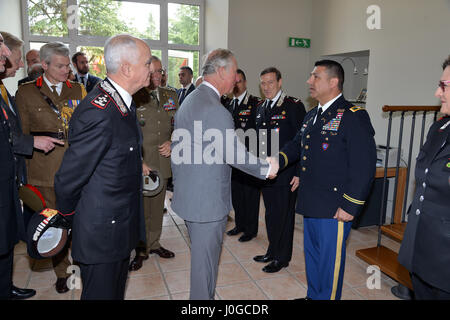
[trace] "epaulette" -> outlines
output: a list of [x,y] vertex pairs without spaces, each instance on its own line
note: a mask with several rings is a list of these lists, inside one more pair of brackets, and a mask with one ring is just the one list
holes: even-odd
[[105,109],[111,99],[111,97],[106,93],[104,93],[102,92],[94,98],[90,103],[100,109]]
[[290,96],[286,96],[286,99],[288,99],[294,102],[294,103],[298,103],[302,101],[298,98],[297,98]]
[[366,110],[364,109],[366,108],[358,106],[354,106],[348,109],[351,110],[349,111],[356,112],[362,110]]

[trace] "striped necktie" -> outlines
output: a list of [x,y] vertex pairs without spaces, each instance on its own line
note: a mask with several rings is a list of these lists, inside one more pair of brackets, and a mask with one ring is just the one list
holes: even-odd
[[0,83],[0,88],[2,97],[6,104],[9,106],[9,100],[8,96],[7,91],[3,83]]

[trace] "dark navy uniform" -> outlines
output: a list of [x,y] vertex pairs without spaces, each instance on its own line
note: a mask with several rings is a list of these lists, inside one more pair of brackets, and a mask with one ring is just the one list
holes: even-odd
[[[262,190],[265,207],[266,208],[265,219],[269,243],[266,255],[283,264],[287,265],[291,259],[292,255],[292,248],[294,225],[295,204],[297,191],[291,192],[291,187],[290,183],[294,176],[298,176],[295,164],[289,165],[285,170],[279,173],[275,179],[262,181]],[[272,108],[266,108],[266,102],[260,104],[257,109],[256,118],[256,127],[258,131],[259,142],[258,143],[260,157],[275,155],[287,143],[293,139],[300,128],[305,115],[305,107],[301,101],[292,97],[286,96],[283,91],[280,97],[277,101],[272,102]],[[279,150],[272,150],[272,141],[276,142],[279,137]]]
[[[421,149],[417,158],[415,174],[416,187],[413,201],[408,211],[408,221],[398,259],[412,274],[413,285],[416,297],[420,299],[436,299],[443,298],[448,299],[450,295],[450,256],[449,252],[450,242],[450,117],[446,116],[433,124],[429,130],[426,142]],[[433,288],[428,291],[445,291],[444,295],[429,296],[422,288],[427,286]],[[420,285],[422,281],[427,285]]]
[[22,236],[23,224],[22,211],[20,207],[19,197],[17,189],[15,165],[13,150],[13,139],[8,122],[8,116],[5,109],[0,104],[0,300],[10,298],[12,287],[12,277],[14,253],[14,247]]
[[65,154],[60,168],[55,177],[55,187],[58,210],[66,215],[73,213],[72,244],[72,257],[80,263],[83,286],[82,299],[123,299],[124,295],[130,254],[140,240],[146,241],[142,205],[142,135],[137,123],[134,103],[128,108],[112,84],[106,79],[93,89],[75,110],[71,119],[69,133],[69,147]]
[[[259,207],[260,197],[260,180],[237,169],[233,168],[232,171],[231,190],[232,194],[232,202],[235,213],[235,221],[236,227],[239,232],[244,232],[245,236],[256,237],[258,230]],[[234,99],[222,98],[222,102],[227,109],[232,115],[236,130],[241,129],[237,134],[244,134],[250,129],[255,131],[255,123],[257,106],[261,103],[261,99],[246,92],[244,97],[240,103],[236,107]],[[249,151],[250,139],[246,138],[244,143]],[[256,155],[256,149],[250,151]],[[256,146],[257,140],[252,143]]]
[[374,178],[376,166],[376,147],[374,139],[374,131],[367,112],[363,108],[354,106],[340,95],[314,123],[318,108],[313,109],[307,113],[301,129],[293,140],[283,148],[279,156],[280,170],[293,162],[300,160],[300,181],[296,211],[304,216],[304,246],[306,269],[308,284],[308,297],[315,299],[340,299],[345,261],[345,241],[350,231],[351,222],[339,222],[333,218],[339,208],[356,217],[361,211],[368,195]]

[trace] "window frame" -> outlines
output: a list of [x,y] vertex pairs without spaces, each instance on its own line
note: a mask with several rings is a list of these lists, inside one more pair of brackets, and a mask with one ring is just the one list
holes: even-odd
[[[205,34],[204,30],[205,22],[205,0],[114,0],[125,2],[135,2],[160,5],[160,40],[142,39],[148,44],[151,49],[161,50],[161,60],[164,66],[168,66],[168,54],[169,50],[199,51],[199,68],[201,64],[201,60],[204,55],[204,40]],[[168,40],[168,4],[171,3],[199,6],[199,45],[175,44],[170,44]],[[27,0],[21,0],[22,24],[22,29],[25,53],[30,49],[30,42],[47,42],[58,41],[69,44],[69,48],[71,55],[75,53],[78,47],[82,46],[103,47],[106,41],[109,37],[80,35],[78,33],[78,29],[68,29],[68,35],[60,37],[36,35],[31,35],[29,29],[28,9]],[[77,0],[67,0],[68,6],[77,4]],[[200,75],[200,70],[196,70],[198,71]]]

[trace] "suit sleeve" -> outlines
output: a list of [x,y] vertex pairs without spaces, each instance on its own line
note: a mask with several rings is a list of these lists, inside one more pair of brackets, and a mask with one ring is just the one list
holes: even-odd
[[69,132],[69,147],[66,151],[60,168],[55,176],[55,187],[57,210],[64,214],[69,214],[74,211],[81,196],[82,189],[89,181],[97,166],[111,146],[113,130],[106,110],[102,110],[91,107],[80,112],[79,116],[71,120]]
[[347,188],[344,192],[341,200],[340,207],[353,216],[357,216],[361,211],[369,194],[375,174],[376,166],[376,147],[374,139],[374,131],[370,122],[369,116],[365,110],[353,112],[349,111],[345,116],[343,126],[344,127],[348,158],[348,175],[346,184]]
[[253,154],[247,151],[245,145],[238,137],[235,132],[233,120],[230,113],[223,109],[224,117],[211,117],[211,119],[214,123],[214,127],[219,129],[222,135],[224,141],[221,152],[223,161],[235,168],[260,179],[265,179],[269,171],[269,166],[267,162],[257,157]]

